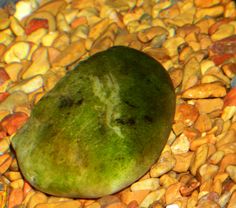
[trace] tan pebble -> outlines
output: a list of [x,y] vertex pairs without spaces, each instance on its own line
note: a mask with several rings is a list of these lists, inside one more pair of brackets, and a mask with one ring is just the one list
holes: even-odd
[[17,188],[22,189],[24,185],[24,180],[22,179],[18,179],[16,180],[15,180],[10,183],[10,187],[12,187],[14,189],[19,189]]
[[25,29],[24,31],[23,27],[18,20],[19,19],[17,19],[13,16],[11,16],[10,18],[11,24],[10,22],[10,27],[13,32],[16,36],[24,36],[25,34]]
[[181,172],[185,172],[189,169],[191,162],[193,158],[194,153],[192,152],[188,152],[186,153],[175,155],[176,163],[173,169],[175,171],[181,173]]
[[159,184],[159,179],[155,178],[150,178],[148,179],[142,180],[135,183],[131,185],[131,191],[147,190],[151,190],[152,191],[157,189],[157,187],[158,189],[160,185]]
[[27,79],[32,77],[36,75],[42,75],[46,73],[49,69],[50,68],[50,64],[48,58],[48,52],[46,48],[44,47],[40,47],[42,48],[38,48],[36,52],[35,50],[35,53],[40,53],[40,56],[37,56],[34,60],[32,64],[26,69],[22,75],[23,80],[24,79]]
[[228,179],[229,175],[230,174],[223,172],[225,173],[217,173],[215,177],[214,176],[214,181],[220,180],[221,183],[223,183]]
[[33,194],[30,199],[28,203],[27,204],[27,208],[34,208],[37,204],[46,203],[47,201],[47,196],[44,194],[40,192],[37,192]]
[[159,200],[163,197],[165,193],[165,189],[161,188],[163,189],[159,189],[155,191],[153,191],[146,196],[142,202],[141,201],[140,207],[148,207],[154,202]]
[[231,196],[229,202],[227,206],[227,208],[235,208],[236,200],[236,191],[234,191],[234,192]]
[[204,164],[207,158],[208,152],[208,145],[206,144],[204,144],[199,147],[198,147],[196,152],[192,163],[190,167],[190,170],[193,175],[196,175],[197,171],[200,166]]
[[231,154],[233,153],[225,155],[225,157],[221,160],[219,172],[224,172],[227,167],[227,166],[232,165],[236,165],[236,154]]
[[28,98],[26,94],[24,92],[20,91],[16,91],[16,92],[11,93],[5,100],[1,102],[0,109],[2,111],[13,112],[14,108],[17,106],[19,106],[24,105],[28,103]]
[[[13,159],[12,158],[11,156],[7,154],[7,155],[5,154],[1,156],[0,157],[0,174],[4,174],[9,168],[11,164]],[[4,161],[3,159],[4,157]]]
[[114,195],[106,195],[108,196],[104,196],[98,199],[98,202],[102,205],[100,206],[104,206],[109,205],[113,203],[117,203],[120,202],[120,198],[118,196]]
[[224,151],[220,150],[216,151],[214,154],[213,153],[209,159],[209,161],[210,163],[215,165],[219,163],[221,161],[225,154]]
[[85,208],[101,208],[101,205],[97,202],[95,202],[89,205],[85,206]]
[[231,143],[236,142],[236,131],[233,129],[231,129],[225,133],[221,138],[220,134],[218,137],[218,140],[216,144],[216,147],[219,148],[219,147],[228,143]]
[[47,203],[49,204],[45,203],[38,204],[33,208],[73,208],[71,207],[76,208],[80,208],[82,207],[81,202],[80,202],[77,200],[69,200],[67,201],[55,203]]
[[105,208],[126,208],[127,207],[124,203],[120,202],[116,202],[118,203],[113,203],[109,205],[105,206]]
[[198,9],[196,12],[196,18],[199,20],[207,16],[212,17],[217,17],[223,14],[224,10],[224,7],[220,5],[219,6],[215,6],[208,8]]
[[218,150],[222,151],[226,154],[236,153],[236,142],[232,143],[228,143],[219,147]]
[[236,74],[236,63],[227,63],[223,65],[222,68],[223,72],[230,78],[233,78]]
[[236,111],[236,106],[226,106],[223,110],[221,117],[224,121],[230,120],[234,115]]
[[96,40],[106,29],[109,25],[109,21],[110,22],[108,18],[104,18],[91,28],[89,32],[89,38],[94,39],[92,40]]
[[176,29],[176,35],[178,35],[184,38],[190,34],[191,34],[190,36],[194,34],[198,34],[200,32],[200,28],[198,26],[191,24],[187,24],[189,25],[185,25]]
[[183,70],[180,68],[176,68],[174,69],[169,72],[172,82],[174,86],[174,88],[178,87],[181,83],[182,82],[183,74]]
[[68,47],[70,43],[70,39],[68,35],[65,33],[61,33],[54,41],[52,46],[57,49],[61,51],[63,51]]
[[187,153],[189,151],[190,143],[187,137],[183,134],[182,134],[177,138],[176,139],[171,146],[171,149],[174,154],[178,154]]
[[47,48],[48,52],[48,59],[51,66],[53,62],[60,56],[61,52],[57,49],[53,47],[49,47]]
[[160,185],[164,187],[165,188],[166,188],[172,185],[173,184],[174,184],[179,181],[177,179],[173,177],[168,174],[166,174],[160,177]]
[[31,35],[28,35],[26,40],[29,42],[32,42],[38,45],[39,44],[41,43],[42,39],[48,32],[48,30],[44,28],[39,28],[41,29],[38,29],[30,34]]
[[198,199],[198,191],[197,190],[193,191],[193,192],[189,198],[188,197],[187,208],[197,207],[196,206]]
[[86,52],[85,46],[83,41],[79,41],[81,42],[74,43],[69,46],[54,60],[53,64],[54,68],[56,66],[64,66],[62,67],[69,65],[78,60],[81,56],[85,54]]
[[9,172],[5,173],[5,175],[10,181],[14,181],[18,179],[22,179],[22,177],[20,173],[21,172],[11,171],[7,171]]
[[165,195],[165,198],[166,204],[170,204],[173,203],[177,200],[182,197],[180,191],[181,183],[177,182],[178,183],[173,184],[167,188]]
[[208,31],[210,27],[211,26],[217,21],[213,18],[208,18],[206,19],[202,19],[196,23],[196,27],[197,25],[200,29],[200,32],[204,34],[208,34]]
[[186,125],[182,122],[179,121],[175,123],[172,125],[172,128],[176,136],[177,134],[177,136],[180,135],[182,133],[183,133],[184,130]]
[[234,2],[233,1],[229,1],[225,6],[225,10],[224,17],[235,18],[236,16],[236,12],[235,11],[236,7]]
[[209,199],[204,199],[206,200],[202,200],[197,204],[196,208],[208,207],[213,208],[221,208],[221,206],[216,202]]
[[20,62],[21,60],[26,59],[29,53],[30,49],[30,44],[27,42],[20,41],[15,43],[4,53],[3,60],[7,63]]
[[61,31],[66,32],[70,32],[71,29],[70,26],[66,20],[64,14],[63,14],[60,12],[59,12],[56,17],[57,27],[58,30]]
[[199,191],[199,196],[198,197],[200,198],[204,195],[208,194],[211,190],[212,188],[213,180],[211,179],[206,180],[205,182],[201,183]]
[[72,37],[71,35],[71,40],[72,42],[79,41],[81,38],[86,39],[87,39],[89,31],[89,27],[86,25],[81,25],[77,27],[73,32]]
[[163,63],[164,68],[167,69],[169,68],[167,67],[166,66],[166,62],[170,60],[170,58],[166,49],[162,48],[155,48],[147,47],[143,49],[143,53],[144,52],[151,56],[158,61]]
[[234,30],[235,30],[233,25],[228,24],[224,24],[220,26],[216,32],[211,35],[211,39],[214,41],[222,40],[223,39],[229,37],[234,34]]
[[180,61],[183,62],[189,59],[189,58],[193,53],[194,52],[192,48],[188,46],[184,48],[180,51],[179,58]]
[[212,44],[212,41],[210,37],[206,35],[205,36],[199,37],[198,37],[200,40],[200,46],[202,50],[208,49]]
[[2,154],[6,152],[9,148],[10,144],[9,138],[7,137],[5,137],[1,139],[0,142],[0,154]]
[[182,98],[191,98],[193,99],[202,98],[221,97],[222,97],[226,95],[226,91],[225,87],[222,86],[218,83],[205,83],[203,84],[197,85],[192,87],[188,89],[182,93]]
[[235,182],[236,182],[236,166],[234,165],[230,165],[226,167],[226,171],[229,175],[231,179]]
[[149,193],[151,191],[147,190],[135,191],[134,192],[130,190],[124,190],[126,191],[122,191],[121,194],[121,199],[125,204],[129,204],[131,202],[135,200],[138,202],[139,205]]
[[221,195],[223,190],[223,188],[222,184],[220,180],[214,180],[212,188],[212,192],[214,192],[218,194],[219,195]]
[[42,42],[43,46],[45,46],[50,47],[58,36],[59,34],[59,32],[57,31],[54,31],[50,32],[47,34],[42,38]]
[[137,36],[138,38],[141,42],[146,43],[150,41],[154,38],[158,36],[167,35],[168,35],[168,34],[167,30],[161,27],[157,27],[159,26],[155,27],[152,27],[142,31],[138,32]]
[[158,177],[170,171],[175,165],[176,161],[174,157],[171,152],[168,151],[163,153],[162,154],[159,159],[157,163],[153,165],[153,166],[150,171],[151,178],[152,177]]
[[216,174],[219,168],[217,165],[209,164],[203,164],[199,169],[199,171],[198,171],[201,178],[201,182],[203,182],[209,179],[214,177]]
[[215,98],[211,99],[199,99],[195,101],[195,105],[198,109],[200,113],[210,113],[217,110],[221,110],[223,108],[223,104],[224,104],[222,99],[218,98]]
[[0,44],[4,44],[4,45],[8,46],[12,43],[14,39],[12,35],[4,32],[0,32]]
[[183,38],[181,37],[173,37],[171,38],[170,38],[164,42],[163,47],[167,49],[168,51],[168,55],[170,56],[174,56],[178,54],[178,46],[179,46],[185,42]]
[[231,195],[231,193],[230,192],[226,192],[220,196],[219,200],[218,204],[219,202],[220,207],[225,207],[228,202],[229,202]]
[[215,66],[215,63],[213,61],[204,59],[203,62],[202,60],[200,64],[202,76],[203,75],[207,72],[208,68],[209,70],[210,68]]
[[196,77],[200,76],[201,71],[200,70],[200,65],[198,61],[194,56],[193,58],[189,59],[189,61],[185,64],[183,73],[182,88],[180,89],[185,90],[190,87],[189,84],[189,80],[194,76],[198,76]]
[[106,37],[100,40],[95,42],[92,47],[90,51],[91,56],[92,55],[101,51],[103,51],[113,46],[113,41],[108,37]]
[[206,1],[202,0],[194,0],[194,4],[198,7],[201,7],[205,8],[214,6],[220,3],[220,0],[206,0],[208,1],[204,0]]
[[206,114],[200,114],[196,121],[194,125],[195,128],[201,132],[205,132],[209,131],[212,127],[212,122],[208,115]]
[[9,91],[11,93],[18,91],[21,91],[25,93],[29,93],[33,92],[37,90],[43,86],[43,80],[42,76],[38,75],[34,77],[21,82],[21,83],[10,88]]
[[180,13],[180,9],[177,4],[175,4],[170,7],[168,7],[168,9],[161,10],[159,14],[159,17],[165,19],[163,18],[168,18],[173,19],[179,15]]
[[6,64],[5,70],[9,76],[12,81],[14,82],[18,80],[20,71],[24,68],[23,67],[21,63],[12,63],[7,65]]
[[159,2],[154,5],[152,9],[152,17],[154,18],[158,16],[161,10],[168,8],[170,5],[171,7],[171,2],[165,1],[167,2]]

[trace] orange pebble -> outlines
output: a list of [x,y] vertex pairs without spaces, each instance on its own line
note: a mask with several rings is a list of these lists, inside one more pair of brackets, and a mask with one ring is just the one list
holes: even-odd
[[17,112],[15,113],[7,116],[2,120],[1,124],[3,128],[4,129],[5,129],[8,134],[8,135],[12,135],[14,133],[20,128],[21,128],[23,124],[27,121],[28,117],[29,116],[25,113],[21,112]]
[[29,184],[29,183],[25,181],[24,184],[23,188],[23,192],[24,198],[26,196],[28,192],[32,190],[32,188]]
[[235,87],[231,89],[224,98],[224,104],[225,108],[227,106],[236,106],[236,87]]
[[8,203],[8,208],[12,208],[16,207],[16,206],[21,204],[23,200],[23,190],[21,189],[12,189],[9,196]]
[[79,17],[73,20],[71,24],[72,29],[77,28],[79,25],[86,24],[88,23],[87,18],[83,16],[82,16],[80,17]]

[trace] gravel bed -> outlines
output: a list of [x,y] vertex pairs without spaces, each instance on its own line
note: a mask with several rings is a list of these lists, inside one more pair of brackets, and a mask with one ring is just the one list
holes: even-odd
[[[21,0],[13,7],[12,5],[0,10],[0,208],[163,208],[205,208],[236,208],[236,48],[236,4],[231,0],[107,0],[42,0],[40,4],[35,0]],[[72,199],[50,196],[33,189],[21,176],[14,153],[10,147],[11,139],[18,129],[22,127],[29,117],[32,108],[55,84],[59,80],[80,61],[98,52],[115,45],[123,45],[132,47],[145,52],[160,62],[169,73],[173,82],[177,97],[176,112],[171,134],[161,156],[146,175],[126,189],[113,195],[100,198],[96,200]]]

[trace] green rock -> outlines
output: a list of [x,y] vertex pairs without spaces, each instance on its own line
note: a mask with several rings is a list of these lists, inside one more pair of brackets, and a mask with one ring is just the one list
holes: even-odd
[[27,181],[37,189],[43,192],[57,196],[72,197],[95,198],[114,193],[126,187],[144,175],[158,158],[165,144],[171,129],[175,108],[175,95],[173,86],[167,72],[157,61],[141,52],[127,47],[117,46],[96,54],[81,63],[58,82],[54,88],[42,98],[34,108],[28,122],[15,136],[12,141],[20,168]]

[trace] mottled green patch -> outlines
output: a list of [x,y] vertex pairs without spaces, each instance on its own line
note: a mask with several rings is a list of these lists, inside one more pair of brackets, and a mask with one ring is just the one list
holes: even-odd
[[54,195],[72,197],[84,197],[89,198],[98,197],[116,192],[132,183],[148,171],[150,167],[158,158],[166,142],[171,128],[175,107],[175,96],[173,87],[167,72],[158,62],[143,53],[133,49],[119,46],[97,54],[85,61],[80,63],[76,68],[68,73],[48,94],[44,96],[34,108],[30,120],[17,134],[13,139],[13,144],[22,173],[30,183],[41,191]]

